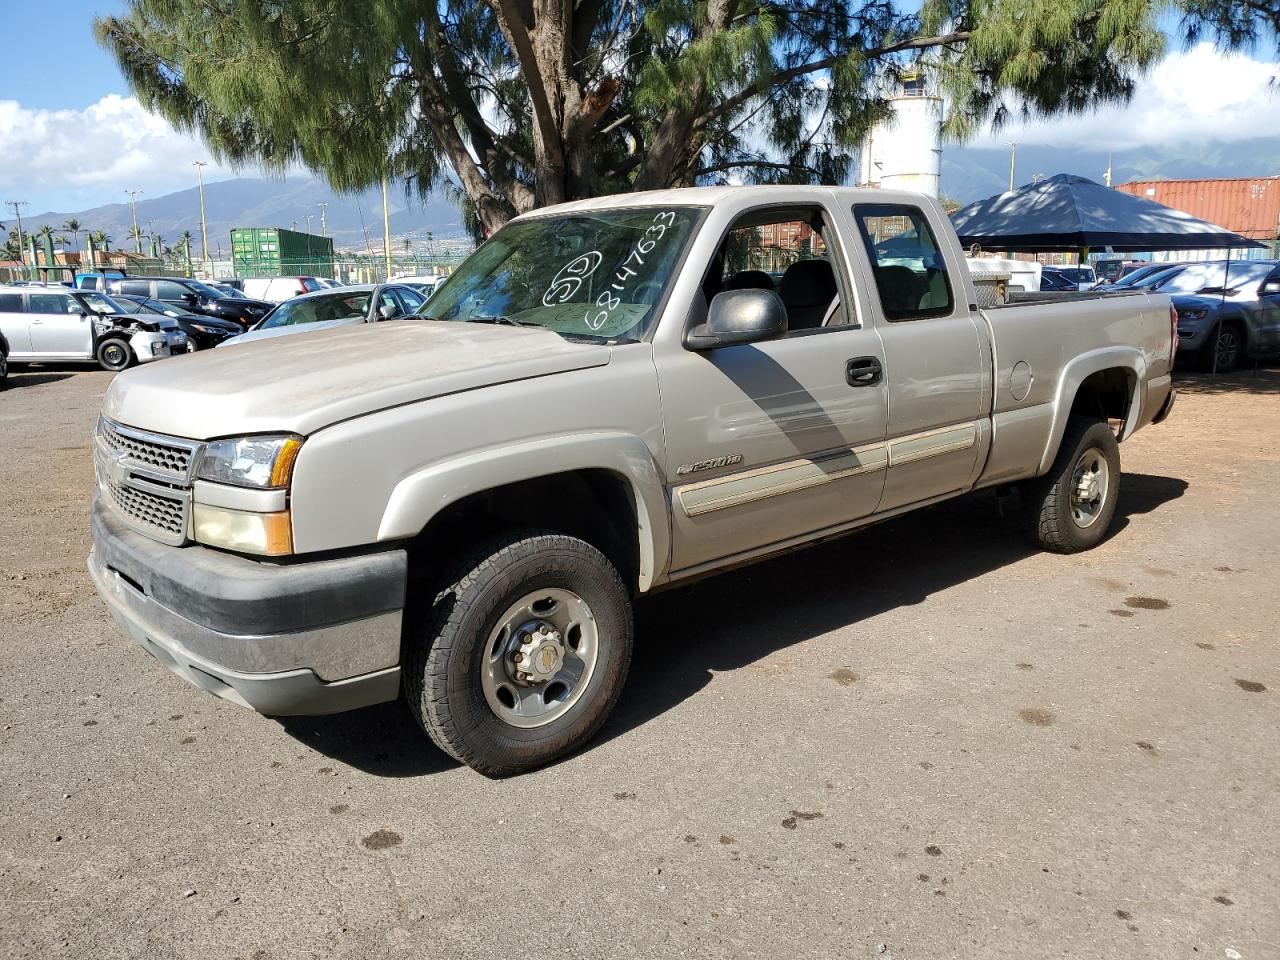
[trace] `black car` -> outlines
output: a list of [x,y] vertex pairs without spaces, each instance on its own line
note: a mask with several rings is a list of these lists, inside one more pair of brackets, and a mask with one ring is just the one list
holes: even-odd
[[143,297],[125,294],[116,294],[112,298],[127,308],[141,314],[156,314],[171,318],[187,335],[187,352],[212,348],[228,338],[239,335],[244,329],[240,324],[233,321],[183,311],[163,302]]
[[202,315],[237,322],[242,331],[262,319],[276,305],[264,301],[233,297],[201,281],[182,278],[130,276],[110,279],[108,293],[135,296],[158,301],[185,313]]

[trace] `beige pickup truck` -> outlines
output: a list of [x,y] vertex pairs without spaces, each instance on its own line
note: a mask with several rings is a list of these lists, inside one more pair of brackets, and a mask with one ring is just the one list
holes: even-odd
[[1121,481],[1119,443],[1170,413],[1177,320],[1166,298],[1144,294],[1074,296],[981,309],[960,246],[938,204],[925,196],[876,190],[775,186],[673,190],[569,203],[516,218],[477,250],[413,318],[238,345],[131,372],[113,381],[96,430],[97,478],[90,571],[121,626],[168,669],[207,691],[270,715],[338,712],[404,696],[431,739],[454,757],[492,776],[544,765],[590,740],[618,701],[633,653],[632,597],[985,487],[1018,487],[1027,532],[1047,549],[1068,553],[1097,545],[1111,522]]

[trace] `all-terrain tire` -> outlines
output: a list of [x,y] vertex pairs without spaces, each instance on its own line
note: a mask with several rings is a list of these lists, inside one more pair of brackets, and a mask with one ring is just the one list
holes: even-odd
[[[488,541],[463,558],[446,574],[417,635],[407,636],[404,657],[404,687],[408,703],[420,725],[443,751],[487,776],[508,776],[542,766],[575,750],[596,734],[618,701],[629,668],[633,643],[633,618],[629,593],[614,566],[602,553],[584,541],[557,532],[515,531]],[[490,705],[482,688],[481,673],[492,635],[505,611],[522,596],[543,589],[570,590],[589,605],[598,638],[597,660],[580,696],[568,711],[540,727],[518,727],[505,722]]]
[[[1046,475],[1027,482],[1022,486],[1022,520],[1025,531],[1033,543],[1049,551],[1067,554],[1091,549],[1103,540],[1113,520],[1119,493],[1120,471],[1119,446],[1112,428],[1104,421],[1091,418],[1072,418],[1068,423],[1054,463]],[[1080,508],[1074,497],[1081,465],[1087,456],[1092,462],[1105,461],[1107,483],[1087,524],[1079,518]]]

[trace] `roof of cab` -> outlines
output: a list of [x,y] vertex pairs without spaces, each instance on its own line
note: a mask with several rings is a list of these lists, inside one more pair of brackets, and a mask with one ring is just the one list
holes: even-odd
[[931,199],[922,194],[876,188],[814,185],[737,185],[676,188],[607,195],[539,208],[521,215],[519,219],[580,211],[652,206],[706,206],[756,193],[765,202],[770,194],[786,193],[791,199],[810,194],[816,203],[820,199],[830,200],[834,196],[842,201],[879,203],[904,201],[918,203]]

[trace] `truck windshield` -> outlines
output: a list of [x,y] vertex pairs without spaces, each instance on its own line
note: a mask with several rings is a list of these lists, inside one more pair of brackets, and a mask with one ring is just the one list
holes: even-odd
[[656,309],[672,281],[677,266],[703,210],[695,207],[637,207],[539,217],[506,225],[466,260],[418,313],[428,319],[542,326],[567,337],[629,342],[642,340],[655,320]]

